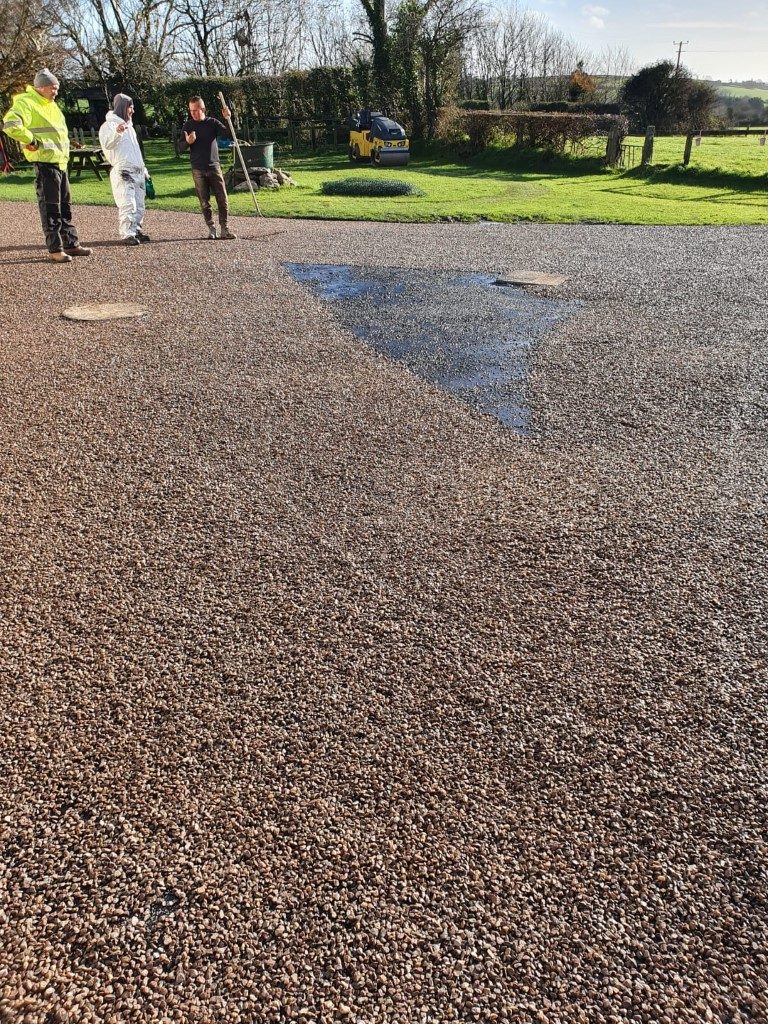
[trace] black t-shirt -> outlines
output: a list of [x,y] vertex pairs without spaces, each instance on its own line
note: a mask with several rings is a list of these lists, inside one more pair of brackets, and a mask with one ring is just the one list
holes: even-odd
[[[179,142],[180,151],[190,150],[192,168],[205,171],[220,167],[217,136],[231,138],[231,134],[227,126],[214,117],[207,117],[200,122],[190,118],[184,123]],[[187,145],[184,133],[188,133],[196,132],[196,140],[191,146]]]

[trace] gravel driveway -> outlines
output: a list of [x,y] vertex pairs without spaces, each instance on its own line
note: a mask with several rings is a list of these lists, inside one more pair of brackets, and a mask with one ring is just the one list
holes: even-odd
[[[63,267],[42,263],[36,206],[2,204],[0,390],[0,1020],[5,1024],[342,1024],[768,1022],[768,853],[766,729],[767,238],[765,229],[522,225],[396,225],[239,219],[237,242],[204,242],[201,217],[150,212],[152,243],[135,250],[100,242],[94,256]],[[534,347],[530,377],[534,437],[522,437],[377,354],[335,321],[332,308],[287,274],[283,261],[490,272],[527,268],[569,275],[556,294],[577,309]],[[59,316],[65,305],[135,299],[153,310],[144,320],[72,325]],[[116,212],[109,208],[76,210],[83,241],[115,238]]]

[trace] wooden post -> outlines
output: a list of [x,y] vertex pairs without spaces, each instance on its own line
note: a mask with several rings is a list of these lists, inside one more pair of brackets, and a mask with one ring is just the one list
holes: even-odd
[[655,126],[648,125],[646,130],[641,159],[641,167],[645,167],[652,161],[653,153],[655,130]]
[[606,153],[606,164],[611,167],[617,166],[620,157],[621,149],[621,134],[618,126],[615,126],[610,129],[607,140]]
[[685,149],[684,148],[683,162],[684,166],[688,166],[689,164],[691,153],[693,139],[693,135],[690,131],[686,136]]

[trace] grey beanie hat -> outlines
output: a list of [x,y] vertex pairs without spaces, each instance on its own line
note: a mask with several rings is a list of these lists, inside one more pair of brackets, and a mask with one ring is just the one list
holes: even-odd
[[55,85],[56,87],[60,85],[58,78],[47,68],[43,68],[42,70],[38,71],[33,80],[33,84],[36,88]]
[[133,104],[132,98],[126,94],[118,93],[113,97],[113,110],[115,114],[123,120],[128,120],[128,107]]

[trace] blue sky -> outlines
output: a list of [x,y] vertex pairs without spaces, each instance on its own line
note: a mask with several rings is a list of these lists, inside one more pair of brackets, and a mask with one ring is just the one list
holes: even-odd
[[696,76],[723,80],[768,79],[768,0],[697,0],[680,0],[676,2],[653,0],[643,4],[636,0],[527,0],[523,5],[546,15],[553,24],[593,51],[599,51],[605,46],[627,48],[639,66],[666,58],[677,60],[677,43],[684,42],[681,61]]

